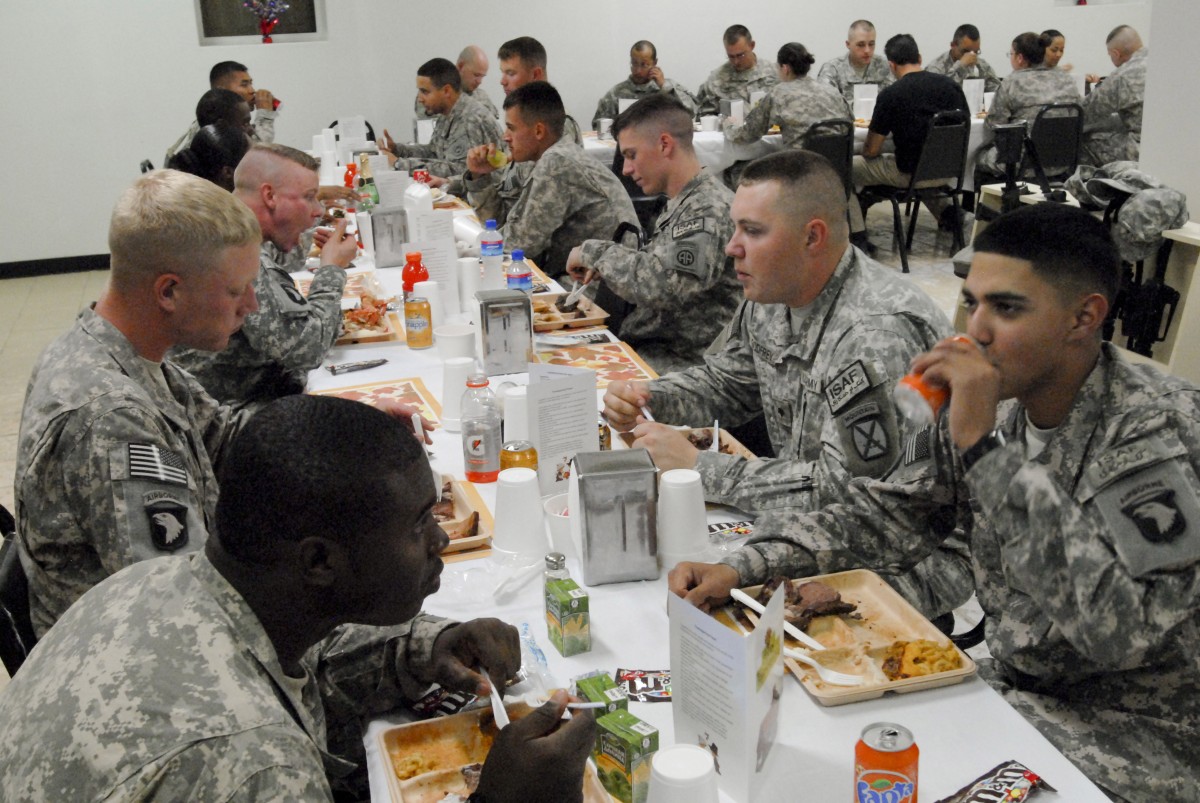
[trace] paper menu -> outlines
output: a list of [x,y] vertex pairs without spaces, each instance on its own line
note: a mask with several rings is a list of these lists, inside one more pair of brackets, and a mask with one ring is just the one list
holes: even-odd
[[781,654],[783,641],[783,594],[774,594],[756,628],[744,635],[673,594],[668,597],[674,730],[677,743],[695,743],[712,751],[717,767],[719,788],[738,803],[756,801],[764,767],[777,734],[784,670]]
[[571,461],[577,452],[594,452],[599,450],[598,423],[595,376],[593,371],[582,368],[531,363],[529,367],[529,384],[527,390],[530,439],[537,450],[539,483],[543,495],[567,492]]
[[446,314],[457,314],[462,312],[458,288],[457,253],[453,241],[440,240],[436,241],[414,242],[405,244],[406,250],[421,252],[422,262],[428,271],[430,280],[438,283],[443,309]]

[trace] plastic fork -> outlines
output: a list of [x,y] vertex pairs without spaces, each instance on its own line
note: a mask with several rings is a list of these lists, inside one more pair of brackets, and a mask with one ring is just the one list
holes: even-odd
[[719,436],[720,437],[719,419],[714,419],[713,430],[713,435],[712,442],[709,447],[709,451],[714,452],[720,452]]
[[785,656],[812,668],[823,681],[831,685],[848,686],[856,686],[863,685],[865,681],[864,677],[843,673],[827,668],[806,653],[793,648],[784,648],[783,652]]
[[[825,646],[793,625],[785,621],[783,626],[786,633],[793,638],[812,650],[825,650]],[[731,597],[761,616],[765,612],[765,607],[739,589],[734,588],[730,590]]]

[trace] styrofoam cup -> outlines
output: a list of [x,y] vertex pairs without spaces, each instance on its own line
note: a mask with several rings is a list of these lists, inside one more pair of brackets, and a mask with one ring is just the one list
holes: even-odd
[[571,536],[571,528],[569,504],[569,493],[563,493],[546,498],[543,503],[545,519],[549,532],[552,549],[561,553],[568,558],[577,557],[578,553]]
[[466,389],[467,378],[476,370],[476,360],[472,357],[456,357],[443,362],[442,424],[448,432],[460,432],[461,401]]
[[707,750],[694,744],[679,744],[658,750],[653,757],[647,803],[717,803],[719,798],[717,777],[713,755]]
[[537,472],[530,468],[507,468],[499,473],[496,490],[495,520],[492,542],[493,550],[525,561],[541,559],[550,550],[542,520],[543,511]]
[[660,477],[657,517],[657,544],[661,567],[667,571],[680,561],[700,559],[707,548],[707,518],[704,503],[703,485],[699,473],[691,469],[676,469],[663,472]]
[[475,358],[475,351],[476,335],[473,327],[465,324],[445,324],[434,328],[433,333],[439,356],[442,360],[449,360],[455,358]]

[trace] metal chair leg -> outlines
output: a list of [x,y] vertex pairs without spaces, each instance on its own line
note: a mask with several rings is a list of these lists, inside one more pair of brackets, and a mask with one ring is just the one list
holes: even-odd
[[891,201],[893,209],[893,222],[894,236],[900,253],[903,273],[909,273],[908,256],[908,250],[905,243],[903,226],[901,218],[899,202],[893,197]]

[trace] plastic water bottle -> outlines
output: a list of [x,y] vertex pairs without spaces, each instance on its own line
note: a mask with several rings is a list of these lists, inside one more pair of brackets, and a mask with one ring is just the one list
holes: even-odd
[[495,220],[490,219],[485,222],[485,228],[480,235],[480,250],[483,266],[483,272],[480,289],[487,290],[505,289],[505,278],[503,266],[503,254],[504,242],[503,235],[499,232]]
[[532,270],[524,258],[524,252],[520,249],[514,249],[511,261],[504,271],[507,289],[512,290],[519,290],[528,295],[532,294],[533,286]]
[[482,373],[474,373],[467,379],[467,388],[461,401],[461,426],[465,473],[468,481],[480,483],[496,482],[500,470],[501,430],[502,419],[497,400],[489,385],[488,378]]

